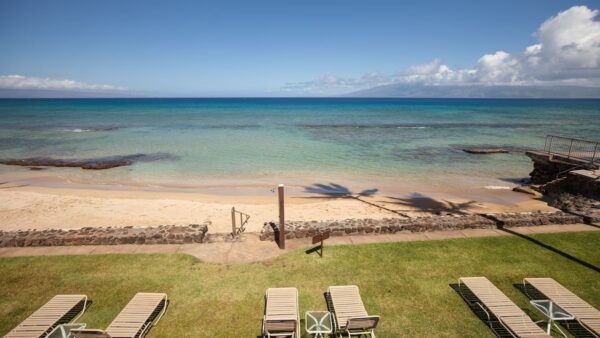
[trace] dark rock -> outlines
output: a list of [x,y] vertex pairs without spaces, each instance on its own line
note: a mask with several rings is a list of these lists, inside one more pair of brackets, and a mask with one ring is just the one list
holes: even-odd
[[43,170],[37,167],[78,167],[84,169],[89,169],[96,170],[107,169],[124,166],[128,166],[136,162],[147,162],[163,160],[171,160],[176,159],[176,156],[166,153],[155,153],[153,154],[142,154],[120,155],[105,157],[81,159],[56,159],[48,157],[38,157],[19,159],[0,159],[0,164],[10,165],[27,166],[37,168],[37,169],[29,168],[32,170]]
[[535,190],[534,190],[529,186],[517,186],[512,189],[512,190],[516,192],[526,193],[535,197],[538,198],[542,197],[542,194]]
[[471,148],[463,148],[462,150],[465,152],[472,154],[490,154],[503,153],[507,153],[511,152],[507,149],[501,148],[482,148],[475,147]]

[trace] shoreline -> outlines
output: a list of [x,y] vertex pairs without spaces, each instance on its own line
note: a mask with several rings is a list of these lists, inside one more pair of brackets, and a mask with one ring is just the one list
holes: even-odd
[[483,191],[510,190],[528,177],[499,178],[489,175],[447,173],[426,174],[422,173],[399,174],[394,176],[339,173],[316,172],[308,174],[283,172],[275,176],[265,175],[227,176],[201,176],[191,177],[183,176],[166,179],[147,177],[132,172],[127,177],[118,179],[111,176],[114,169],[94,171],[88,171],[77,168],[35,168],[6,166],[0,164],[0,183],[24,186],[33,186],[49,188],[120,191],[138,191],[200,194],[230,196],[270,196],[274,188],[279,184],[286,184],[286,195],[303,196],[316,190],[320,193],[339,192],[358,194],[365,191],[392,196],[405,196],[410,193],[429,193],[454,195],[464,193],[469,195]]
[[[277,195],[271,191],[277,183],[232,181],[227,185],[217,184],[194,189],[177,189],[169,190],[135,186],[86,184],[47,180],[38,172],[28,178],[0,176],[0,230],[51,229],[74,229],[86,227],[142,227],[175,224],[180,225],[210,223],[209,228],[210,233],[225,233],[231,230],[231,207],[250,215],[247,232],[259,232],[265,222],[277,221]],[[470,187],[454,188],[457,184],[445,186],[441,189],[436,185],[418,187],[414,184],[405,188],[401,183],[370,193],[362,188],[371,186],[370,182],[350,182],[340,186],[326,184],[325,191],[315,185],[308,188],[296,181],[286,186],[286,221],[318,221],[352,219],[378,219],[399,217],[403,214],[412,217],[436,214],[454,214],[486,212],[508,212],[557,211],[545,203],[528,195],[504,189],[486,189],[482,187]]]

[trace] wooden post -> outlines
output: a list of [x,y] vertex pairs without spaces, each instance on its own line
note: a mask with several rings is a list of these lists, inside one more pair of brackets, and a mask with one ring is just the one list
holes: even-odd
[[323,256],[323,249],[324,247],[323,238],[321,238],[320,248],[320,252],[319,254],[321,259]]
[[321,258],[323,257],[324,240],[329,238],[331,233],[330,230],[326,230],[328,231],[318,233],[318,234],[312,237],[312,244],[315,244],[320,243],[319,247],[314,248]]
[[231,213],[232,221],[232,235],[235,239],[236,233],[236,228],[235,211],[235,207],[232,207]]
[[285,249],[285,228],[284,205],[284,185],[279,183],[278,187],[278,191],[279,213],[279,230],[280,234],[279,238],[280,242],[280,249]]

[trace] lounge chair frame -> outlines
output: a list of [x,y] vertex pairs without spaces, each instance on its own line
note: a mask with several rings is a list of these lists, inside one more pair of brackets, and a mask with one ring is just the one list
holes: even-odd
[[[527,285],[529,285],[535,289],[539,294],[543,295],[544,299],[547,299],[555,303],[566,311],[573,315],[578,323],[593,336],[597,338],[600,338],[600,333],[595,330],[587,324],[585,319],[580,318],[581,316],[574,315],[568,309],[574,307],[580,309],[588,307],[594,309],[593,307],[568,289],[553,279],[551,278],[523,278],[523,288],[526,295],[531,299],[534,299],[527,291]],[[543,279],[547,282],[554,284],[553,288],[556,293],[561,293],[561,296],[570,298],[569,303],[557,301],[550,296],[546,295],[544,292],[534,285],[535,283],[530,283],[534,280],[540,280]],[[570,322],[560,322],[566,324],[567,329],[571,329],[569,323]],[[595,320],[600,322],[600,315]]]
[[[507,333],[516,338],[524,336],[527,337],[536,337],[538,336],[543,337],[547,336],[539,326],[540,333],[524,334],[516,332],[514,328],[504,322],[503,318],[496,315],[484,302],[480,300],[479,296],[463,282],[463,278],[474,278],[472,277],[462,277],[458,279],[458,289],[461,296],[471,307],[478,306],[485,314],[487,318],[487,322],[491,330],[498,336],[501,336],[494,327],[492,323],[497,322],[505,329]],[[527,324],[526,321],[531,321],[535,326],[535,322],[524,313],[508,317],[519,317],[523,318],[523,324]],[[471,300],[464,292],[465,286],[476,300]],[[490,285],[495,287],[487,278],[483,277],[478,278],[484,278]],[[509,302],[522,312],[514,303],[507,298]],[[506,298],[503,292],[498,289],[501,295]]]

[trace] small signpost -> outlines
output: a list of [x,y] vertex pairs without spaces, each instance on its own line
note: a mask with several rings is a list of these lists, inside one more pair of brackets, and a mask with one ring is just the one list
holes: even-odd
[[312,237],[312,244],[315,244],[320,243],[319,250],[317,252],[322,259],[323,256],[324,240],[329,238],[331,232],[332,231],[328,230],[324,232],[322,232]]

